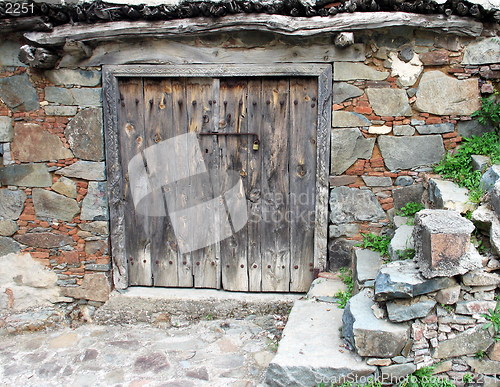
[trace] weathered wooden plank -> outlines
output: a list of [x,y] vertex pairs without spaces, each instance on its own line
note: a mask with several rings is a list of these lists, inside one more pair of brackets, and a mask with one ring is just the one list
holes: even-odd
[[243,14],[233,15],[217,18],[197,18],[162,21],[128,21],[92,24],[64,25],[55,28],[50,32],[29,32],[23,35],[28,41],[42,45],[62,45],[68,39],[86,41],[97,41],[136,38],[139,34],[142,38],[151,37],[156,38],[175,35],[190,36],[213,33],[222,33],[236,31],[261,31],[292,36],[311,36],[336,32],[366,30],[401,26],[423,28],[466,36],[479,36],[483,28],[482,23],[465,18],[455,16],[433,15],[425,15],[401,12],[357,12],[325,17],[293,17],[281,15],[253,14]]
[[35,17],[18,17],[10,19],[2,19],[0,25],[0,33],[7,33],[19,31],[24,31],[28,30],[33,31],[51,31],[53,27],[51,23],[47,22],[45,17],[33,16]]
[[[131,185],[138,182],[131,181],[127,167],[130,159],[143,151],[145,134],[144,121],[144,107],[143,80],[138,78],[132,78],[119,82],[120,106],[118,114],[118,127],[120,138],[120,150],[124,176],[126,183],[125,192],[125,223],[124,232],[126,233],[125,248],[129,266],[129,285],[143,285],[148,286],[152,284],[150,244],[147,216],[137,212],[132,199]],[[143,164],[137,167],[142,168]]]
[[[207,132],[212,131],[214,115],[213,110],[213,101],[218,99],[218,92],[217,81],[212,78],[191,78],[186,81],[188,125],[188,131],[192,133]],[[204,217],[208,214],[214,215],[213,200],[215,196],[208,171],[207,173],[190,176],[190,194],[195,200],[198,209],[194,218],[189,221],[194,225],[192,237],[202,240],[208,240],[215,231],[217,220]],[[193,265],[194,286],[198,288],[221,288],[221,268],[216,243],[196,250],[191,253]],[[213,147],[213,138],[209,136],[199,136],[199,141],[205,166],[208,168],[214,158],[218,156],[218,150]],[[197,160],[188,160],[189,164]]]
[[[224,290],[243,291],[248,291],[247,231],[246,226],[239,230],[234,230],[234,234],[220,242],[221,250],[222,282]],[[247,133],[246,106],[247,81],[235,78],[220,80],[220,91],[219,110],[220,114],[219,128],[221,132],[230,133]],[[233,187],[237,180],[227,173],[239,172],[242,177],[246,175],[248,157],[247,136],[219,136],[219,145],[221,150],[220,171],[220,185],[225,191]],[[236,219],[231,219],[233,227]],[[245,192],[240,193],[244,198]],[[220,226],[224,227],[222,221]],[[226,196],[226,206],[228,205]]]
[[288,155],[289,95],[289,82],[288,78],[271,79],[262,80],[263,100],[263,120],[261,145],[263,154],[262,179],[262,229],[261,242],[262,264],[263,271],[262,276],[262,291],[289,291],[290,273],[290,245],[289,224],[286,220],[288,215],[289,195]]
[[297,292],[304,292],[308,290],[313,279],[314,273],[313,267],[316,190],[316,146],[317,140],[316,136],[317,114],[317,78],[291,78],[290,83],[290,132],[289,136],[290,150],[289,170],[290,176],[290,203],[289,207],[290,219],[290,252],[291,256],[290,291]]
[[[178,286],[178,250],[172,225],[166,212],[164,216],[157,216],[149,218],[150,226],[151,253],[152,259],[152,270],[154,286]],[[145,121],[145,148],[170,138],[169,133],[172,129],[171,119],[173,112],[171,87],[171,81],[167,79],[147,78],[144,81]],[[162,175],[167,175],[163,170],[176,167],[166,159],[167,155],[152,152],[148,154],[147,170],[152,180],[160,180]],[[163,189],[157,189],[150,198],[152,207],[167,209]]]
[[[259,151],[250,150],[248,156],[247,175],[245,181],[248,207],[248,223],[247,227],[248,243],[248,261],[249,283],[249,291],[257,292],[261,292],[262,272],[261,237],[262,233],[261,211],[262,193],[262,145],[259,145]],[[262,137],[262,122],[263,118],[262,109],[264,104],[262,94],[262,83],[261,79],[252,79],[248,81],[247,94],[247,123],[248,130],[257,133],[260,139]],[[248,140],[248,148],[252,149],[254,138],[250,137]]]
[[298,63],[309,63],[313,62],[322,63],[345,61],[361,61],[365,60],[364,45],[358,44],[345,48],[340,49],[332,45],[326,45],[314,44],[306,47],[297,45],[275,45],[271,47],[234,48],[216,47],[204,47],[191,45],[166,39],[148,42],[148,49],[144,50],[144,44],[131,42],[127,43],[119,42],[101,44],[94,49],[91,57],[82,59],[78,58],[72,59],[71,55],[65,55],[63,60],[66,66],[97,66],[105,64],[113,64],[117,65],[139,63],[176,64],[217,63],[250,63],[261,64],[293,62]]

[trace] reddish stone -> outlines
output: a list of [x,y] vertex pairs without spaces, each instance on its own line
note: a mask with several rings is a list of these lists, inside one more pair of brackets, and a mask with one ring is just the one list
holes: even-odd
[[448,51],[444,50],[435,50],[437,51],[432,51],[425,53],[420,54],[419,57],[423,64],[429,66],[444,65],[449,63]]

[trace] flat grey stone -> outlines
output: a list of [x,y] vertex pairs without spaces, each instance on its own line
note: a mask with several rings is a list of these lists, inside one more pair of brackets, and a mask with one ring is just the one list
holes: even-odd
[[395,210],[399,210],[407,204],[411,202],[422,203],[422,199],[424,191],[424,188],[422,184],[418,183],[419,184],[415,184],[398,188],[393,190],[393,194],[394,206]]
[[413,184],[414,183],[414,179],[412,177],[408,176],[398,176],[395,181],[394,184],[396,186],[409,186]]
[[101,88],[74,88],[70,89],[58,87],[45,87],[45,97],[47,101],[67,105],[73,105],[85,107],[97,107],[102,106]]
[[81,285],[77,287],[63,288],[62,291],[66,296],[78,299],[83,299],[95,301],[104,302],[108,300],[111,289],[111,285],[107,273],[91,273],[86,275]]
[[488,132],[492,132],[494,130],[493,126],[486,126],[482,125],[476,120],[470,120],[468,121],[459,121],[457,124],[457,130],[459,135],[463,137],[481,136],[483,134]]
[[430,166],[436,164],[442,160],[445,151],[441,135],[428,135],[415,137],[407,136],[398,137],[392,136],[379,136],[377,141],[384,160],[385,164],[389,170],[401,170],[414,168],[424,166]]
[[409,217],[401,216],[396,215],[395,217],[394,215],[393,222],[394,226],[397,228],[401,227],[402,225],[406,225],[410,222],[407,222],[411,219]]
[[362,249],[356,248],[355,251],[355,277],[359,283],[363,284],[367,281],[374,280],[376,277],[379,270],[383,263],[383,259],[380,254],[374,251],[366,249]]
[[355,349],[360,356],[379,357],[385,358],[399,355],[409,340],[410,327],[404,323],[396,324],[383,319],[376,318],[371,308],[374,304],[373,300],[369,297],[368,289],[364,289],[350,299],[344,311],[342,332],[344,337]]
[[410,300],[396,300],[387,302],[386,306],[387,306],[388,317],[391,322],[401,322],[408,321],[427,316],[437,303],[433,300],[426,297],[418,297]]
[[392,180],[390,177],[380,176],[362,176],[362,178],[367,187],[387,187],[392,186]]
[[348,237],[352,237],[359,233],[359,225],[355,223],[348,223],[344,224],[334,225],[329,225],[329,237],[332,238],[337,238],[343,236]]
[[360,96],[364,93],[361,89],[355,86],[345,82],[334,82],[333,86],[332,95],[332,102],[335,104],[339,104],[350,99]]
[[377,81],[378,80],[385,80],[389,76],[389,72],[384,71],[384,72],[379,71],[362,63],[342,62],[334,62],[334,68],[333,73],[334,81],[339,81],[356,80],[360,79]]
[[350,240],[346,240],[342,238],[331,239],[328,243],[328,253],[327,270],[331,271],[335,271],[343,267],[350,267],[353,261],[354,247],[355,241]]
[[419,134],[438,134],[449,133],[454,131],[454,125],[451,123],[441,123],[441,124],[419,125],[415,127]]
[[26,65],[20,61],[18,57],[20,49],[20,44],[14,41],[9,40],[5,40],[0,43],[0,66],[11,67],[26,67]]
[[487,272],[482,269],[478,270],[472,271],[462,276],[462,281],[464,285],[469,286],[483,286],[496,285],[500,285],[500,275],[496,273],[491,273]]
[[417,110],[438,115],[469,115],[480,108],[479,99],[479,93],[478,84],[476,79],[459,80],[446,75],[440,71],[428,71],[422,75],[416,97],[415,107]]
[[343,129],[333,129],[331,135],[331,173],[339,175],[343,173],[359,159],[367,159],[371,158],[375,142],[375,138],[365,138],[359,129],[355,128],[347,128]]
[[0,142],[8,142],[12,141],[13,137],[13,133],[12,118],[5,116],[0,116]]
[[481,172],[485,172],[487,168],[491,165],[491,161],[489,157],[488,156],[480,155],[472,155],[471,157],[473,169]]
[[363,127],[367,127],[371,125],[370,121],[362,115],[357,113],[342,111],[332,111],[332,128],[348,128]]
[[491,191],[490,201],[493,209],[499,218],[500,218],[500,181],[497,181]]
[[0,189],[0,219],[17,220],[21,214],[24,208],[24,203],[26,199],[26,194],[21,190]]
[[416,369],[416,365],[412,363],[407,363],[405,364],[396,364],[388,366],[382,367],[380,369],[381,375],[381,379],[385,381],[391,380],[397,383],[407,376],[413,373]]
[[81,211],[76,201],[54,192],[41,189],[33,189],[33,201],[37,218],[44,218],[68,221],[72,221],[75,216]]
[[439,359],[444,359],[453,357],[457,357],[465,355],[473,355],[480,351],[485,351],[493,343],[493,339],[488,331],[479,326],[467,330],[456,335],[454,338],[439,342],[432,357]]
[[312,283],[306,297],[309,299],[314,298],[325,297],[329,297],[333,298],[340,291],[346,290],[346,285],[339,279],[316,278]]
[[3,185],[7,185],[25,187],[47,187],[52,185],[52,179],[45,164],[14,164],[12,165],[3,166],[0,170],[0,183]]
[[85,197],[82,202],[82,210],[80,218],[83,220],[101,221],[109,219],[106,186],[106,182],[93,182],[89,182],[87,195]]
[[76,106],[69,106],[49,105],[44,107],[45,114],[51,116],[49,115],[58,116],[73,116],[77,113],[78,107]]
[[404,251],[410,249],[414,249],[414,244],[413,235],[414,226],[404,224],[397,228],[389,246],[389,254],[393,260],[401,259],[400,256]]
[[498,37],[490,37],[479,41],[475,41],[467,45],[465,49],[462,64],[471,65],[476,65],[500,63],[500,59],[499,44]]
[[[10,220],[0,220],[0,236],[11,236],[15,233],[16,233],[19,228],[16,221]],[[0,212],[1,214],[1,209]]]
[[80,111],[68,124],[64,132],[66,137],[75,157],[85,160],[96,161],[100,161],[104,160],[103,128],[102,117],[102,109],[98,108],[92,108]]
[[0,78],[0,97],[11,110],[15,112],[25,112],[39,109],[39,103],[37,94],[26,73],[23,74]]
[[330,197],[330,221],[335,224],[349,223],[359,221],[378,221],[386,218],[386,215],[375,196],[371,191],[345,187],[337,187],[331,190]]
[[13,239],[12,238],[0,236],[0,256],[2,256],[13,253],[17,253],[19,252],[21,248],[20,244]]
[[291,312],[276,355],[269,365],[265,375],[265,381],[268,385],[279,386],[301,386],[308,387],[316,385],[318,380],[329,381],[341,380],[343,378],[359,378],[370,375],[375,372],[376,367],[366,365],[359,357],[349,351],[339,351],[342,341],[338,329],[342,323],[342,311],[328,304],[316,302],[312,300],[300,300],[295,302]]
[[496,306],[496,301],[471,300],[473,301],[461,301],[457,302],[455,312],[456,314],[469,315],[476,315],[486,313],[491,309],[494,310]]
[[496,164],[498,165],[493,165],[482,175],[480,183],[482,189],[488,192],[492,190],[496,182],[500,180],[500,165]]
[[68,177],[72,177],[87,180],[102,181],[106,179],[105,170],[105,166],[104,162],[96,162],[79,160],[73,164],[67,167],[61,169],[55,172],[56,174],[61,175]]
[[411,108],[408,102],[408,98],[406,93],[403,89],[383,88],[368,88],[366,91],[368,98],[373,109],[376,114],[382,116],[411,116],[412,114]]
[[64,246],[76,244],[71,236],[67,235],[51,233],[52,232],[43,232],[37,233],[33,232],[20,235],[17,235],[14,239],[20,243],[32,247],[47,248],[59,248]]
[[447,180],[433,179],[429,179],[429,199],[437,209],[454,210],[463,213],[475,210],[475,205],[469,201],[468,190],[459,186],[453,182]]
[[413,136],[415,133],[415,128],[409,125],[394,125],[393,128],[393,134],[396,136]]
[[438,277],[431,279],[426,279],[422,276],[413,260],[398,261],[391,262],[381,267],[375,281],[375,300],[382,301],[396,299],[407,299],[432,292],[438,290],[456,285],[457,283],[453,277]]
[[458,286],[453,286],[449,288],[439,290],[436,295],[435,298],[436,301],[441,304],[448,305],[455,304],[459,299],[460,294],[461,290],[461,285],[456,285]]
[[81,230],[90,232],[101,235],[108,235],[109,231],[109,222],[105,221],[95,221],[93,222],[85,223],[81,223],[80,222],[79,227]]
[[59,69],[55,70],[45,71],[44,74],[46,78],[56,85],[68,85],[91,86],[96,86],[100,84],[101,78],[101,73],[97,71],[76,70],[68,69]]
[[63,176],[62,175],[51,187],[51,189],[58,193],[59,193],[71,198],[76,198],[77,196],[77,188],[76,183],[72,180]]

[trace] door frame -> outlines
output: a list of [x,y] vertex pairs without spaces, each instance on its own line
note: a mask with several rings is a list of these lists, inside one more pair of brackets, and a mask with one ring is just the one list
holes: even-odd
[[117,116],[119,100],[118,82],[120,78],[133,77],[243,77],[264,77],[275,76],[298,77],[305,76],[316,77],[318,82],[317,154],[314,247],[314,272],[325,270],[327,257],[329,182],[331,117],[332,113],[331,101],[332,89],[332,66],[328,64],[306,63],[283,63],[264,65],[247,64],[187,65],[102,65],[103,85],[103,106],[108,200],[110,212],[110,231],[114,286],[118,289],[125,289],[129,286],[128,273],[128,262],[125,252],[124,207],[125,187],[122,177],[122,168],[120,160],[119,130],[117,122]]

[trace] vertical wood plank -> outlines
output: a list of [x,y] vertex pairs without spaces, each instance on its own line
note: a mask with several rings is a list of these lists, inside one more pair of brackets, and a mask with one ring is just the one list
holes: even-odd
[[[218,92],[217,81],[212,78],[191,78],[186,80],[188,127],[188,131],[196,133],[212,131],[214,123],[213,101],[218,99]],[[221,288],[221,267],[216,244],[211,245],[194,251],[191,254],[193,264],[194,286],[198,288]],[[210,173],[194,175],[189,178],[190,193],[191,197],[196,199],[196,203],[207,209],[209,213],[213,214],[213,209],[209,203],[215,197],[209,174]],[[199,142],[206,169],[212,168],[212,160],[218,160],[218,149],[213,147],[214,139],[210,136],[199,136]],[[202,239],[209,238],[215,224],[209,219],[199,218],[205,214],[199,210],[196,218],[190,219],[194,225],[199,225],[193,237]],[[189,164],[195,160],[187,160]]]
[[150,250],[149,227],[147,216],[136,213],[132,198],[130,184],[132,183],[129,178],[127,169],[128,163],[135,155],[141,153],[144,148],[144,107],[143,80],[139,78],[128,78],[119,82],[120,105],[118,111],[118,127],[120,139],[120,153],[125,181],[125,225],[124,229],[126,236],[125,247],[129,268],[129,285],[143,285],[148,286],[152,285],[151,254]]
[[261,148],[263,153],[262,180],[262,213],[263,219],[261,240],[262,262],[262,291],[289,291],[290,273],[290,245],[289,225],[286,220],[288,215],[289,176],[288,171],[288,150],[289,96],[289,82],[288,78],[268,79],[262,80],[263,98],[263,117]]
[[316,153],[317,95],[317,80],[313,78],[290,78],[290,158],[289,162],[290,184],[290,251],[291,255],[290,292],[304,292],[308,290],[313,279],[314,273],[314,242],[316,187]]
[[[254,138],[249,136],[248,141],[249,150],[246,185],[248,216],[247,232],[248,238],[248,251],[249,291],[256,292],[260,292],[262,284],[262,263],[261,246],[262,224],[261,219],[262,215],[261,211],[262,191],[262,158],[263,152],[261,143],[259,151],[253,151],[252,149]],[[263,112],[262,83],[261,79],[252,79],[248,81],[247,96],[247,127],[248,131],[257,133],[260,139],[262,139]]]
[[[225,290],[242,291],[248,291],[247,231],[246,226],[221,242],[222,283]],[[247,82],[242,79],[220,79],[220,130],[228,133],[247,132],[246,119],[246,96]],[[220,186],[226,190],[236,183],[224,172],[233,171],[239,172],[242,178],[246,179],[248,156],[248,139],[244,136],[219,136],[219,144],[221,151]],[[239,193],[244,196],[244,192]]]
[[[169,134],[172,130],[172,88],[170,79],[146,78],[144,82],[145,117],[145,144],[146,148],[173,136]],[[153,282],[154,286],[178,286],[178,250],[172,225],[167,213],[165,217],[150,217],[150,231]],[[148,173],[152,179],[162,174],[166,168],[176,168],[166,155],[152,153],[150,157],[150,161],[147,165]],[[167,208],[163,188],[155,191],[150,198],[152,206]]]

